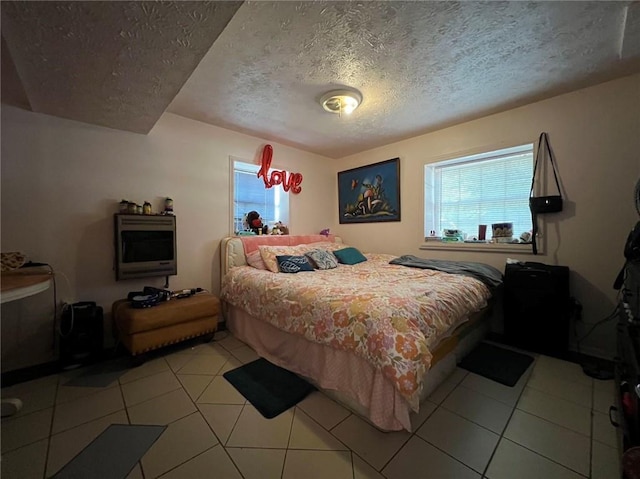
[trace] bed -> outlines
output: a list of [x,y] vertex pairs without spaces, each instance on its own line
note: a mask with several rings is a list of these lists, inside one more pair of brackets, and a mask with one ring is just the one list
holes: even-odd
[[272,259],[277,252],[301,255],[312,249],[334,251],[346,247],[339,237],[309,235],[303,236],[228,237],[221,241],[222,277],[221,297],[226,324],[231,333],[269,361],[305,377],[317,387],[383,431],[411,430],[411,416],[418,413],[420,404],[455,369],[456,365],[485,335],[489,326],[491,291],[482,281],[467,276],[389,263],[397,256],[365,253],[366,261],[351,265],[340,264],[335,268],[287,274],[254,267],[256,259]]

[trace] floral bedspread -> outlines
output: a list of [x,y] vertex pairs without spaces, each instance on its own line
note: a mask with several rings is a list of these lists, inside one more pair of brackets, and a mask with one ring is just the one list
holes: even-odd
[[275,273],[246,266],[232,268],[223,279],[221,296],[223,300],[282,330],[303,336],[309,340],[343,350],[351,350],[381,370],[413,408],[417,408],[424,374],[430,366],[432,357],[430,349],[450,327],[486,305],[491,293],[482,282],[470,277],[388,264],[395,256],[383,254],[367,254],[368,261],[353,265],[340,265],[334,269],[293,274]]

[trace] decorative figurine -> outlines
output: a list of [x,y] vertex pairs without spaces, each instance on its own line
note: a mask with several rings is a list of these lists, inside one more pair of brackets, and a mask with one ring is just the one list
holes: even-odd
[[288,235],[289,231],[288,227],[284,225],[281,221],[278,221],[273,227],[271,233],[273,235]]
[[173,213],[173,201],[171,198],[167,197],[165,200],[165,204],[163,214],[168,215],[172,215]]

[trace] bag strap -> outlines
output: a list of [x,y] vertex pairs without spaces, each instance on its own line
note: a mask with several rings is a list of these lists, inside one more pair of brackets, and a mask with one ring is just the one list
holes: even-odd
[[560,197],[562,195],[558,178],[554,159],[553,154],[550,148],[548,137],[546,132],[542,132],[539,137],[538,146],[536,154],[536,159],[533,172],[530,193],[530,197],[533,197],[533,192],[535,180],[536,173],[543,145],[543,143],[547,152],[551,163],[555,181]]
[[535,211],[531,210],[532,222],[532,236],[531,240],[532,244],[532,251],[535,256],[538,252],[537,247],[537,215],[533,212]]
[[559,195],[562,196],[555,163],[553,154],[550,147],[548,138],[547,134],[544,132],[541,134],[544,135],[544,136],[546,147],[552,167],[555,181],[558,191]]
[[624,284],[626,266],[628,262],[625,262],[617,276],[614,282],[613,288],[616,290],[620,290]]
[[[536,173],[542,148],[542,143],[545,136],[544,132],[539,135],[538,145],[532,178],[531,185],[530,194],[530,198],[533,197],[533,193]],[[537,216],[533,209],[534,208],[530,208],[531,212],[532,222],[532,251],[534,255],[537,255]]]

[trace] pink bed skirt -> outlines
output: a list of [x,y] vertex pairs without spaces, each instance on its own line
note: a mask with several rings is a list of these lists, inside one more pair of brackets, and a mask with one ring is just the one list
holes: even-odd
[[346,351],[336,350],[280,330],[265,322],[256,319],[240,309],[230,306],[227,314],[226,323],[229,330],[240,340],[251,346],[258,354],[271,362],[305,377],[319,388],[337,391],[354,400],[366,410],[366,419],[382,430],[392,431],[405,429],[411,431],[410,415],[411,411],[409,404],[380,372],[363,359]]

